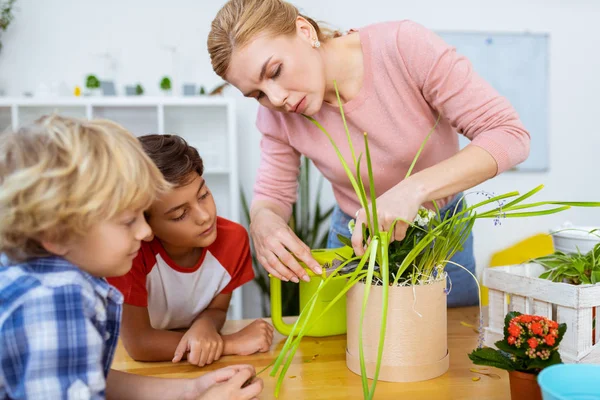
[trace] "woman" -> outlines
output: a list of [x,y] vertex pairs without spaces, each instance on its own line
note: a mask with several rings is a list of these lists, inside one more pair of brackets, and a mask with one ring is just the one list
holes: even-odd
[[[342,123],[333,82],[337,82],[352,140],[359,153],[364,151],[363,132],[368,132],[373,163],[379,223],[386,230],[396,218],[413,220],[420,205],[431,206],[433,200],[446,210],[454,208],[462,192],[522,162],[528,156],[530,139],[511,104],[473,71],[470,62],[432,32],[409,20],[374,24],[343,35],[326,35],[313,20],[300,14],[294,6],[282,0],[229,0],[217,14],[208,38],[208,47],[214,72],[260,104],[256,125],[262,133],[261,159],[251,210],[251,234],[259,261],[269,273],[281,279],[296,281],[309,278],[290,252],[319,274],[320,268],[305,246],[287,226],[296,193],[300,154],[307,156],[331,183],[338,204],[332,216],[329,246],[338,246],[337,233],[347,235],[347,222],[354,217],[358,227],[365,219],[365,214],[328,139],[301,114],[312,116],[324,126],[340,146],[346,161],[352,158]],[[446,268],[453,286],[448,298],[449,307],[477,304],[477,288],[471,277],[457,267],[449,264]],[[463,250],[451,259],[475,273],[473,238],[469,237]],[[411,177],[403,179],[422,141],[439,116],[439,124],[420,157]],[[363,254],[361,229],[355,229],[351,239],[356,254]],[[394,240],[402,240],[408,225],[398,222],[394,232]],[[471,144],[459,151],[457,132],[471,140]],[[364,181],[369,182],[364,162],[361,172]]]

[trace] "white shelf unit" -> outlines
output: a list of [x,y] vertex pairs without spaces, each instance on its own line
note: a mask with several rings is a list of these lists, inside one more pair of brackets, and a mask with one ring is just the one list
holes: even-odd
[[[121,124],[138,136],[153,133],[170,133],[182,136],[191,145],[197,148],[204,162],[204,177],[214,196],[219,215],[239,223],[240,211],[236,122],[234,99],[219,97],[196,97],[192,98],[170,97],[141,97],[93,97],[69,98],[0,98],[0,132],[10,129],[16,130],[20,126],[32,122],[41,116],[55,112],[64,115],[83,118],[104,118],[113,120]],[[241,288],[234,291],[228,315],[229,319],[241,319],[243,307]]]

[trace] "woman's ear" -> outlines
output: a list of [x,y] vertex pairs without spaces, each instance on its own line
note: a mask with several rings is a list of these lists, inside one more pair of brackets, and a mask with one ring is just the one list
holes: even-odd
[[297,32],[307,43],[311,44],[315,40],[317,36],[313,26],[302,16],[298,16],[296,20],[296,24]]

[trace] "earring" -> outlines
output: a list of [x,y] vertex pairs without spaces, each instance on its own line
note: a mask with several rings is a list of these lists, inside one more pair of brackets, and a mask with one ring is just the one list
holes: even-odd
[[321,44],[319,40],[318,39],[314,39],[312,43],[312,47],[315,48],[319,48]]

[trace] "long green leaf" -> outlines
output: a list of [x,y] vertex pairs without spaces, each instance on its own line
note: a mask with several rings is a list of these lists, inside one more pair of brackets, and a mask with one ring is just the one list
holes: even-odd
[[[361,204],[369,204],[367,199],[365,187],[363,182],[362,177],[360,170],[361,161],[362,157],[362,154],[360,154],[357,161],[355,166],[358,185],[360,192],[357,194],[361,200]],[[366,219],[366,224],[368,228],[370,233],[373,234],[374,230],[373,229],[373,223],[371,217],[371,213],[368,206],[364,207]],[[363,239],[365,242],[368,238],[363,234]]]
[[515,204],[517,204],[528,198],[532,196],[536,193],[543,189],[544,185],[540,185],[514,200],[506,204],[503,208],[508,208]]
[[437,126],[440,120],[442,114],[438,114],[438,116],[434,125],[428,133],[426,137],[422,142],[420,147],[417,152],[405,176],[405,179],[409,177],[410,176],[415,165],[420,156],[420,155],[429,139],[432,134]]
[[377,210],[376,203],[376,196],[375,187],[370,154],[366,132],[364,135],[365,148],[367,160],[367,164],[369,180],[369,185],[371,201],[372,213],[371,211],[372,219],[371,234],[377,235],[379,231],[379,227]]
[[333,82],[334,88],[342,119],[343,125],[344,126],[352,156],[353,162],[355,165],[356,163],[356,158],[355,153],[350,134],[347,124],[343,107],[337,86],[337,82],[334,80]]
[[[341,162],[344,169],[356,193],[360,193],[357,182],[355,178],[349,168],[339,149],[329,134],[323,127],[320,123],[313,118],[309,116],[303,115],[310,121],[326,135],[333,146],[336,153]],[[366,208],[366,203],[361,205]]]
[[377,236],[373,236],[371,242],[373,245],[370,251],[368,271],[365,283],[362,308],[359,323],[358,342],[359,340],[359,355],[361,372],[361,376],[364,398],[369,398],[369,387],[367,377],[364,355],[363,336],[363,323],[366,312],[370,290],[372,283],[373,273],[378,250],[379,252],[379,247],[378,243],[379,239]]
[[373,398],[375,393],[376,385],[378,381],[383,353],[387,323],[388,304],[389,294],[389,272],[388,265],[389,267],[388,250],[390,237],[390,233],[386,232],[380,232],[380,238],[381,242],[380,247],[382,263],[381,264],[381,273],[383,282],[382,287],[382,300],[381,321],[379,342],[375,374],[374,374],[372,387],[369,393],[369,399]]

